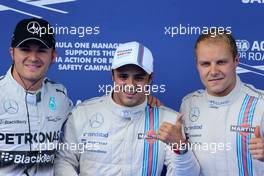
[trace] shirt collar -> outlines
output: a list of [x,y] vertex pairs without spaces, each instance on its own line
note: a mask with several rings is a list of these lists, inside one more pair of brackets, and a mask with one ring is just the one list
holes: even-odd
[[[26,90],[24,89],[22,85],[21,85],[13,78],[12,73],[12,67],[13,69],[12,65],[7,72],[4,79],[12,86],[9,86],[10,92],[15,92],[17,95],[18,96],[22,98],[25,98],[26,94]],[[40,89],[33,93],[28,93],[27,98],[28,103],[32,104],[36,104],[39,97],[37,96],[41,95],[40,92],[44,93],[45,92],[44,88],[44,84],[45,78],[42,83],[42,85]]]
[[144,102],[139,105],[133,107],[129,107],[123,106],[118,104],[113,100],[112,95],[113,92],[111,92],[108,96],[108,102],[110,110],[119,117],[126,119],[133,119],[141,117],[145,112],[145,109],[147,105],[147,97]]
[[239,96],[242,89],[242,83],[239,77],[237,75],[236,78],[236,84],[233,90],[227,95],[222,97],[218,97],[210,95],[207,92],[206,94],[207,100],[209,107],[213,108],[217,108],[222,106],[226,106],[229,105],[236,100],[238,96]]

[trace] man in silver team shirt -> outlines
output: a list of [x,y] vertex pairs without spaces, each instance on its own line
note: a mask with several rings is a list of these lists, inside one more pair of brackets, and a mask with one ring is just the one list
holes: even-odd
[[56,144],[59,140],[61,127],[66,118],[71,106],[70,100],[67,96],[67,92],[64,86],[49,80],[45,76],[50,66],[54,61],[57,54],[55,50],[55,35],[47,30],[51,27],[48,22],[42,19],[30,18],[32,19],[24,19],[17,23],[11,41],[11,46],[9,50],[12,61],[12,64],[6,74],[0,78],[0,175],[10,176],[31,175],[44,176],[49,176],[53,175],[53,164],[55,157]]

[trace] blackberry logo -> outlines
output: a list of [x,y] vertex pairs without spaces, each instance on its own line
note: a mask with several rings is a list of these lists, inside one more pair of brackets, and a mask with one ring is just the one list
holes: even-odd
[[27,164],[31,163],[32,164],[36,163],[45,164],[52,164],[54,163],[55,155],[55,150],[48,150],[44,151],[4,151],[0,151],[0,160],[1,166],[3,166],[13,164]]
[[13,155],[8,153],[9,152],[2,152],[1,157],[1,161],[8,162],[8,161],[12,161],[14,156]]

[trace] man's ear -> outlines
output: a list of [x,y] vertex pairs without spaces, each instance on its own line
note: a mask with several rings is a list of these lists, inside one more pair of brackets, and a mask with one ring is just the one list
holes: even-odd
[[240,61],[238,54],[237,55],[235,58],[236,65],[237,67]]
[[9,53],[11,57],[13,63],[14,61],[14,48],[12,47],[9,48]]
[[114,70],[110,70],[112,71],[112,81],[114,81]]
[[54,63],[56,58],[58,55],[56,50],[54,49],[53,48],[52,54],[51,63]]

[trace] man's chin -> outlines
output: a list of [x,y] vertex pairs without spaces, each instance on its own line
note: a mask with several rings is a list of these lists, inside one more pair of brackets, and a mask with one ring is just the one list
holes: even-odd
[[30,82],[34,83],[40,80],[42,78],[40,77],[29,77],[26,79]]
[[209,93],[210,95],[217,96],[222,96],[222,95],[224,91],[223,90],[219,88],[220,89],[211,89]]
[[136,106],[136,102],[132,100],[125,100],[124,103],[125,106],[130,107]]

